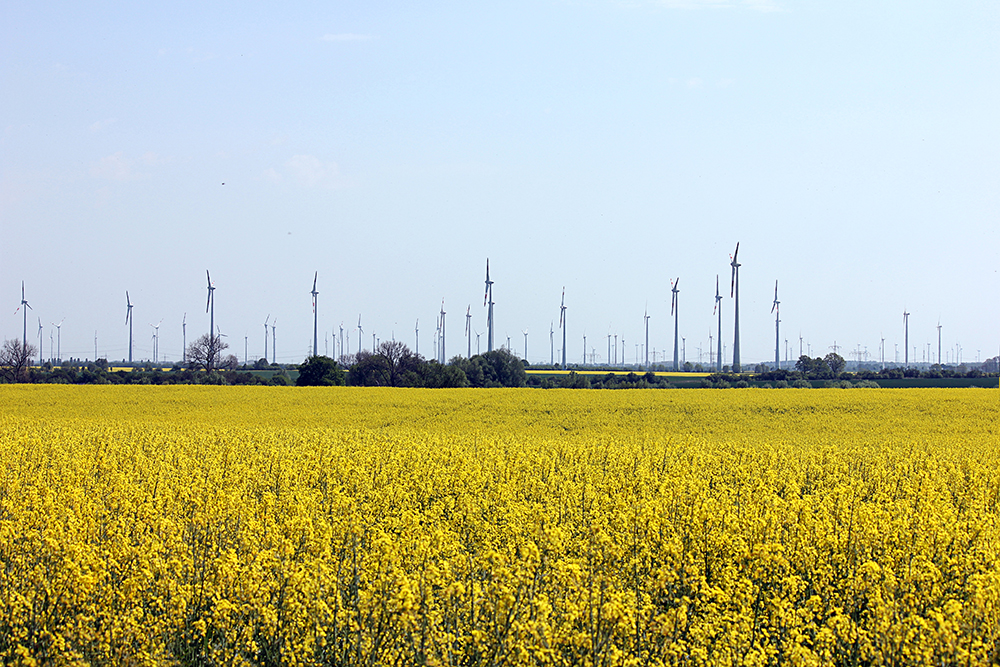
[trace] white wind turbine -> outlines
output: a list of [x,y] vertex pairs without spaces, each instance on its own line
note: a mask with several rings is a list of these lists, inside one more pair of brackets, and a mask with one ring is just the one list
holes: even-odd
[[733,372],[737,373],[741,372],[740,353],[739,318],[739,285],[738,280],[740,263],[738,263],[738,259],[739,241],[731,260],[732,274],[731,297],[735,297],[735,322],[733,352]]
[[672,281],[671,292],[672,292],[671,313],[675,320],[674,343],[673,359],[675,372],[679,372],[679,352],[678,343],[679,345],[678,333],[679,307],[678,300],[679,288],[678,290],[679,277],[674,281]]
[[780,366],[779,346],[780,340],[780,309],[778,297],[778,282],[776,279],[775,286],[775,293],[771,312],[775,314],[775,328],[776,332],[775,355],[775,368],[779,370]]
[[318,270],[314,274],[314,283],[311,291],[312,299],[312,306],[314,317],[314,330],[313,353],[314,358],[318,353],[317,349],[318,339],[318,321],[317,302],[318,292],[316,288],[317,286]]
[[130,301],[129,293],[126,290],[127,308],[127,312],[125,324],[129,325],[129,354],[128,358],[130,365],[133,360],[133,320],[131,316],[133,305]]
[[560,327],[562,330],[563,335],[562,346],[562,362],[561,366],[564,371],[566,368],[566,320],[565,313],[566,309],[565,302],[565,286],[563,289],[560,310]]
[[23,332],[22,349],[27,349],[26,328],[26,315],[28,309],[32,309],[25,297],[25,290],[24,283],[22,280],[22,298],[18,309],[16,309],[14,314],[16,315],[18,311],[23,309]]
[[61,362],[61,326],[65,320],[65,318],[62,319],[59,324],[51,323],[56,328],[57,332],[57,350],[56,359]]

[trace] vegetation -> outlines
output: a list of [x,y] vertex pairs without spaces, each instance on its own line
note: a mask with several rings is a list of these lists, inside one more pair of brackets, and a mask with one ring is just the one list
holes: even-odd
[[813,359],[803,355],[796,364],[796,370],[770,370],[760,363],[753,374],[714,373],[702,379],[675,376],[673,381],[652,372],[609,372],[605,375],[565,373],[554,366],[536,366],[531,370],[553,370],[553,376],[527,375],[524,362],[504,348],[468,358],[454,357],[446,365],[415,355],[401,342],[385,341],[373,352],[364,351],[337,361],[324,356],[308,357],[300,366],[271,364],[264,357],[248,366],[241,366],[234,355],[222,356],[228,345],[219,337],[203,336],[187,348],[188,362],[164,369],[138,363],[126,368],[111,368],[106,359],[83,364],[72,362],[31,366],[37,348],[29,344],[23,351],[19,340],[6,340],[0,355],[0,382],[88,384],[254,384],[316,386],[337,385],[434,388],[489,387],[589,388],[606,389],[693,387],[717,388],[744,387],[805,388],[809,387],[954,386],[965,380],[965,385],[996,386],[996,382],[972,381],[995,376],[996,359],[972,368],[933,366],[922,372],[916,369],[888,368],[878,371],[844,372],[845,360],[835,353]]
[[1000,658],[1000,451],[996,446],[994,393],[972,390],[904,392],[604,392],[331,388],[282,391],[266,388],[6,386],[0,388],[0,657],[3,664],[121,664],[780,665],[988,665]]

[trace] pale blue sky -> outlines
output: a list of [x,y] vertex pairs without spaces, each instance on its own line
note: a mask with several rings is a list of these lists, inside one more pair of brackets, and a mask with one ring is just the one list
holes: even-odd
[[263,355],[263,319],[277,316],[278,361],[299,363],[312,345],[311,282],[317,269],[321,329],[354,328],[361,312],[366,333],[413,343],[415,320],[420,319],[420,353],[430,357],[435,317],[445,298],[449,356],[465,352],[464,314],[471,303],[473,329],[484,332],[483,283],[487,255],[495,282],[496,338],[522,353],[525,327],[531,361],[548,361],[550,321],[558,322],[560,293],[566,285],[569,361],[580,361],[583,333],[604,362],[609,331],[625,338],[626,361],[634,361],[648,303],[651,345],[659,354],[672,349],[669,280],[680,276],[680,327],[690,361],[707,360],[717,273],[725,296],[722,332],[731,354],[733,303],[729,296],[729,254],[740,241],[743,363],[774,358],[773,288],[778,279],[783,333],[797,357],[799,334],[817,357],[836,342],[849,359],[859,344],[875,359],[883,335],[889,360],[902,345],[903,307],[911,312],[910,339],[920,361],[940,319],[945,357],[961,344],[964,362],[996,355],[1000,346],[997,261],[1000,167],[1000,6],[995,2],[561,2],[503,3],[119,3],[0,3],[0,186],[2,337],[21,336],[20,283],[25,280],[33,340],[41,317],[46,358],[50,323],[62,321],[62,356],[93,357],[95,329],[101,357],[126,357],[125,289],[135,304],[135,357],[152,357],[151,327],[161,320],[160,356],[181,358],[181,320],[187,312],[188,341],[206,330],[204,269],[216,282],[216,319],[241,360],[247,334],[251,359]]

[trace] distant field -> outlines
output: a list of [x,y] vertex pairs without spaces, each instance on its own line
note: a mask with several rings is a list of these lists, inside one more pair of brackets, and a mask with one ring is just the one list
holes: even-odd
[[[645,375],[650,371],[636,370],[559,370],[555,370],[526,370],[527,375],[552,376],[567,375],[571,373],[576,373],[580,375],[594,376],[619,375],[625,376],[630,374]],[[699,378],[708,377],[712,373],[697,373],[656,371],[652,371],[653,375],[658,377],[679,378]]]
[[1000,411],[997,392],[978,389],[877,390],[597,391],[500,389],[458,390],[169,386],[0,386],[0,662],[25,664],[766,665],[988,665],[1000,646]]

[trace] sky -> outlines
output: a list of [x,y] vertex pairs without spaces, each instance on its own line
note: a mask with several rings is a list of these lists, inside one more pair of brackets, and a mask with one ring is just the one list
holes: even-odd
[[678,280],[678,327],[687,361],[707,363],[718,276],[727,362],[731,361],[734,317],[729,256],[739,244],[742,364],[775,358],[774,286],[779,283],[781,358],[838,351],[848,360],[867,349],[868,360],[903,358],[903,311],[909,312],[910,359],[936,358],[939,322],[943,361],[993,358],[1000,350],[998,247],[1000,243],[1000,5],[990,0],[857,2],[837,0],[543,0],[503,2],[31,3],[0,0],[0,337],[22,336],[21,283],[29,304],[28,337],[36,345],[41,324],[43,355],[94,359],[127,357],[126,290],[134,306],[134,359],[152,359],[155,324],[159,324],[159,360],[180,360],[184,342],[208,331],[206,269],[215,285],[215,321],[240,360],[264,355],[264,321],[274,321],[277,362],[300,363],[312,350],[312,280],[317,271],[319,352],[332,354],[341,325],[354,353],[360,315],[366,340],[400,340],[431,357],[436,322],[444,300],[447,357],[467,353],[466,312],[486,351],[485,266],[488,257],[494,286],[496,344],[510,346],[536,364],[560,356],[559,306],[565,288],[567,361],[580,362],[585,348],[606,364],[609,333],[629,364],[645,356],[643,314],[649,312],[649,353],[672,355],[671,281]]

